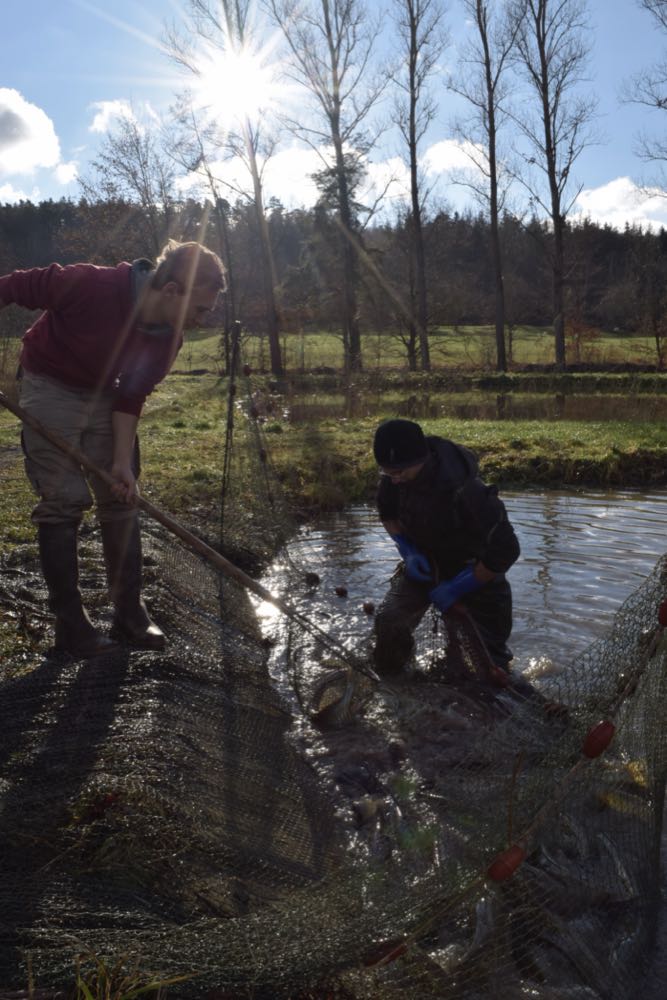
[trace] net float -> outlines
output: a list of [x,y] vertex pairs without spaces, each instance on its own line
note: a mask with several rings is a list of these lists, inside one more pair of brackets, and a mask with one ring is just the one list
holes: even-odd
[[606,750],[614,735],[615,731],[615,725],[609,720],[603,720],[595,725],[589,730],[583,743],[582,752],[586,757],[593,759],[597,757]]
[[511,877],[526,857],[526,852],[521,846],[516,844],[498,854],[487,870],[487,875],[492,881],[501,882]]

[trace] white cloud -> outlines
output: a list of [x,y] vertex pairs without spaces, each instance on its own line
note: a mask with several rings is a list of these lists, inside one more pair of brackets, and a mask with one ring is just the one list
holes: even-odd
[[40,193],[38,188],[33,188],[31,193],[15,187],[10,183],[0,184],[0,204],[14,204],[23,201],[29,200],[36,204],[40,199]]
[[[243,192],[249,192],[252,188],[249,172],[239,157],[228,160],[220,161],[211,161],[208,165],[211,173],[217,184],[219,196],[232,202]],[[211,194],[209,186],[205,176],[199,173],[189,173],[184,177],[176,179],[176,188],[186,196],[210,198]]]
[[8,88],[0,88],[0,174],[7,176],[12,175],[32,175],[37,169],[54,167],[60,162],[60,147],[53,123],[43,110],[28,102],[18,91]]
[[[265,201],[275,197],[288,210],[300,208],[312,208],[320,195],[312,175],[323,169],[324,160],[331,161],[330,150],[324,148],[321,155],[313,149],[294,145],[275,154],[263,165],[263,188]],[[367,175],[363,186],[358,195],[358,201],[369,206],[382,194],[388,199],[404,199],[408,190],[408,173],[400,158],[392,158],[384,161],[366,163]],[[239,192],[250,194],[252,188],[248,168],[239,158],[210,163],[212,173],[220,185],[220,194],[233,201]],[[199,174],[191,174],[177,183],[183,193],[209,195],[205,181]]]
[[621,231],[626,224],[639,225],[646,229],[658,229],[663,226],[667,227],[667,193],[653,189],[653,193],[642,190],[629,177],[620,177],[597,188],[585,189],[579,195],[572,214],[573,219],[588,219],[600,225],[606,224]]
[[[303,207],[311,207],[318,198],[317,188],[309,175],[322,168],[322,159],[312,150],[292,146],[275,154],[264,164],[263,177],[263,187],[265,201],[273,197],[278,199],[288,210]],[[251,194],[252,184],[248,168],[239,157],[222,161],[212,162],[210,166],[212,174],[218,183],[220,196],[234,201],[240,192]],[[176,183],[182,192],[194,194],[200,191],[204,197],[210,196],[206,182],[200,174],[191,174]]]
[[421,158],[422,165],[428,177],[449,172],[474,169],[474,165],[470,155],[471,153],[477,161],[483,160],[483,152],[471,144],[448,139],[436,143],[429,147]]
[[401,157],[393,157],[383,161],[366,163],[367,177],[360,199],[363,203],[371,205],[379,198],[386,199],[390,202],[403,201],[408,198],[410,181],[409,172]]
[[76,161],[72,161],[67,163],[63,162],[56,167],[54,173],[59,184],[66,185],[71,183],[78,179],[78,165]]
[[[332,150],[324,147],[318,152],[310,148],[294,145],[275,153],[263,166],[263,187],[265,203],[272,198],[277,198],[287,210],[313,207],[320,196],[312,175],[322,169],[324,162],[332,162]],[[397,156],[383,160],[365,162],[366,176],[356,198],[361,204],[373,208],[381,197],[380,216],[393,215],[395,204],[409,198],[409,173],[403,160]],[[428,152],[426,169],[430,183],[442,193],[449,179],[446,173],[460,168],[464,164],[470,167],[470,162],[458,143],[437,143],[434,153]],[[252,187],[247,167],[239,158],[210,163],[212,173],[218,182],[220,195],[232,201],[242,192],[251,197]],[[179,190],[194,197],[211,197],[205,180],[200,174],[191,174],[177,182]]]
[[127,101],[123,100],[113,100],[111,101],[101,101],[95,102],[90,106],[95,112],[92,122],[89,127],[89,131],[96,133],[107,133],[113,125],[115,119],[120,118],[134,119],[134,115],[131,104]]
[[323,165],[320,157],[314,150],[293,146],[275,154],[266,164],[264,174],[267,194],[276,198],[288,209],[313,206],[318,199],[318,191],[311,175],[322,169]]

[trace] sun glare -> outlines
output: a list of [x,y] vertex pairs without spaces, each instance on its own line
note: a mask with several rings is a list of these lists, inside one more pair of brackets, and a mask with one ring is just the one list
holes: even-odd
[[268,61],[266,50],[254,51],[248,48],[224,53],[213,47],[199,58],[197,67],[198,71],[197,95],[201,104],[211,109],[219,122],[229,125],[235,121],[252,120],[276,103],[277,81],[276,66]]

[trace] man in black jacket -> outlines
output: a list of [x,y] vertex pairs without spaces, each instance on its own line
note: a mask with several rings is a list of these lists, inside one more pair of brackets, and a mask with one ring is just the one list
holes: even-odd
[[496,488],[481,481],[476,456],[466,447],[436,436],[426,437],[417,422],[394,418],[379,425],[374,436],[374,454],[381,473],[376,502],[380,517],[404,561],[376,615],[374,656],[378,672],[385,675],[400,672],[412,655],[413,631],[431,604],[446,613],[454,604],[463,604],[473,620],[495,665],[506,671],[513,655],[507,645],[512,626],[512,593],[505,574],[521,554],[519,544]]

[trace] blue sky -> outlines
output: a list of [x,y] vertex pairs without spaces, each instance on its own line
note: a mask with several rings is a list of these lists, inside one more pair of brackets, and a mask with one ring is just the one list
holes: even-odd
[[[31,0],[30,4],[9,0],[4,11],[0,49],[0,202],[79,196],[78,176],[90,174],[89,165],[118,109],[130,107],[146,118],[165,112],[180,86],[177,70],[159,49],[166,21],[180,22],[183,6],[178,0],[77,0]],[[590,76],[599,100],[598,130],[604,141],[582,154],[575,172],[584,189],[576,207],[598,221],[621,226],[627,221],[667,226],[667,197],[642,198],[636,187],[647,170],[635,154],[636,134],[642,129],[656,136],[667,132],[667,115],[620,104],[618,97],[624,79],[655,62],[667,48],[667,35],[661,35],[635,0],[587,0],[589,18],[593,26]],[[267,195],[276,194],[289,208],[313,197],[314,189],[306,174],[316,166],[312,155],[287,141],[267,172]],[[422,149],[438,179],[438,195],[454,208],[463,204],[461,189],[449,183],[449,168],[457,159],[450,129],[451,98],[441,89],[440,114]],[[449,0],[447,20],[454,40],[444,60],[456,61],[456,44],[467,31],[458,0]],[[397,141],[388,136],[373,168],[373,177],[382,178],[397,152]],[[368,6],[380,9],[374,0]]]

